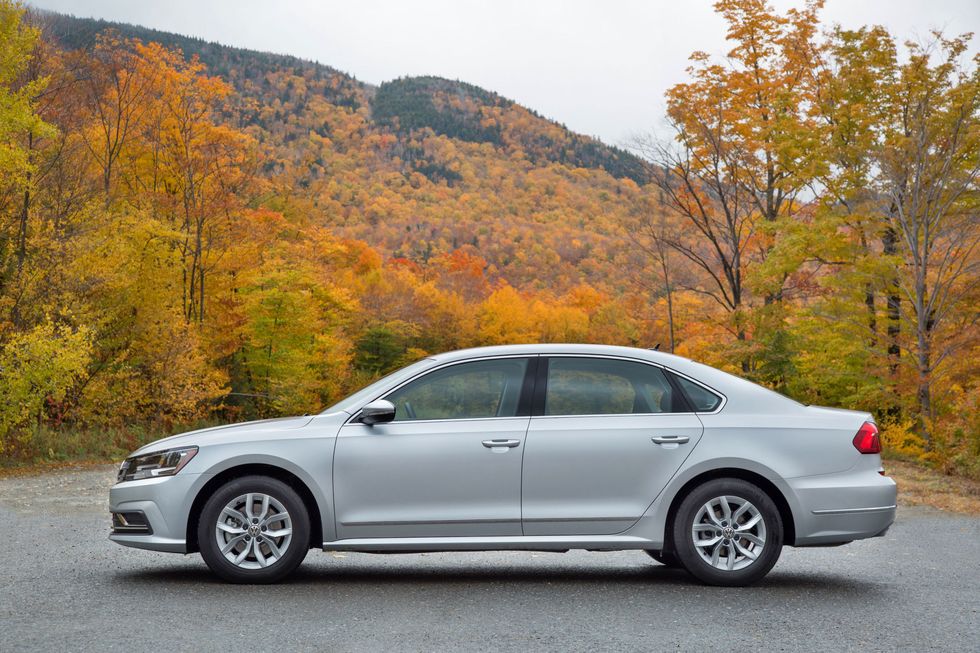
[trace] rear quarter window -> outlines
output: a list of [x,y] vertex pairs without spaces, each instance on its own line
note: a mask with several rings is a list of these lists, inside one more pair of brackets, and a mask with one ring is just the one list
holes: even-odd
[[676,375],[672,375],[679,385],[684,393],[689,403],[695,412],[711,412],[717,409],[722,402],[722,398],[716,394],[697,384],[685,378]]

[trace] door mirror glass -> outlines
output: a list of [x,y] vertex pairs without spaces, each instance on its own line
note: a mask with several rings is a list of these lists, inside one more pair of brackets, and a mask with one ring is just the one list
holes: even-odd
[[380,399],[369,403],[361,409],[360,418],[361,422],[368,425],[373,425],[378,423],[389,422],[395,418],[396,410],[395,406],[389,401],[384,399]]

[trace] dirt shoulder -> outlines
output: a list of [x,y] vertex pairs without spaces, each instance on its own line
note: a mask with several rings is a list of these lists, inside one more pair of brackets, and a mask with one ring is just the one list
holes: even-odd
[[84,460],[57,461],[34,463],[20,463],[10,464],[0,461],[0,479],[29,476],[34,476],[61,471],[66,472],[104,468],[111,465],[114,469],[118,468],[119,460],[115,461],[99,459],[88,459]]
[[911,463],[895,460],[885,460],[884,465],[887,474],[896,480],[899,492],[899,505],[908,506],[918,505],[935,507],[940,510],[976,516],[980,514],[980,482],[965,478],[945,475],[935,470]]
[[90,464],[69,466],[33,467],[31,474],[19,468],[16,474],[0,477],[0,507],[22,514],[69,516],[75,514],[94,513],[108,515],[109,504],[108,497],[109,490],[115,481],[116,466],[108,464]]

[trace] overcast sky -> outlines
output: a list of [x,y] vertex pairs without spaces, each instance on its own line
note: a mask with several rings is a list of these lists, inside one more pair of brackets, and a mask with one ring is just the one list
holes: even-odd
[[[327,64],[374,84],[401,76],[429,74],[466,81],[507,96],[582,133],[596,136],[611,144],[621,144],[632,134],[648,131],[662,124],[664,90],[683,79],[688,57],[693,50],[724,53],[724,22],[713,13],[711,0],[230,0],[30,0],[35,6],[81,16],[133,23],[252,49],[290,54]],[[871,23],[882,24],[901,39],[924,40],[933,27],[952,33],[980,31],[980,3],[975,0],[828,0],[822,15],[825,23],[855,27]],[[773,0],[778,9],[801,5],[803,0]]]

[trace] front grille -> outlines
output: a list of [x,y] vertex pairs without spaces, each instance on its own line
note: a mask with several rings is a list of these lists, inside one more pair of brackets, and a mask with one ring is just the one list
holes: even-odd
[[112,529],[114,533],[141,534],[152,534],[152,529],[144,513],[137,511],[129,511],[125,512],[112,512]]

